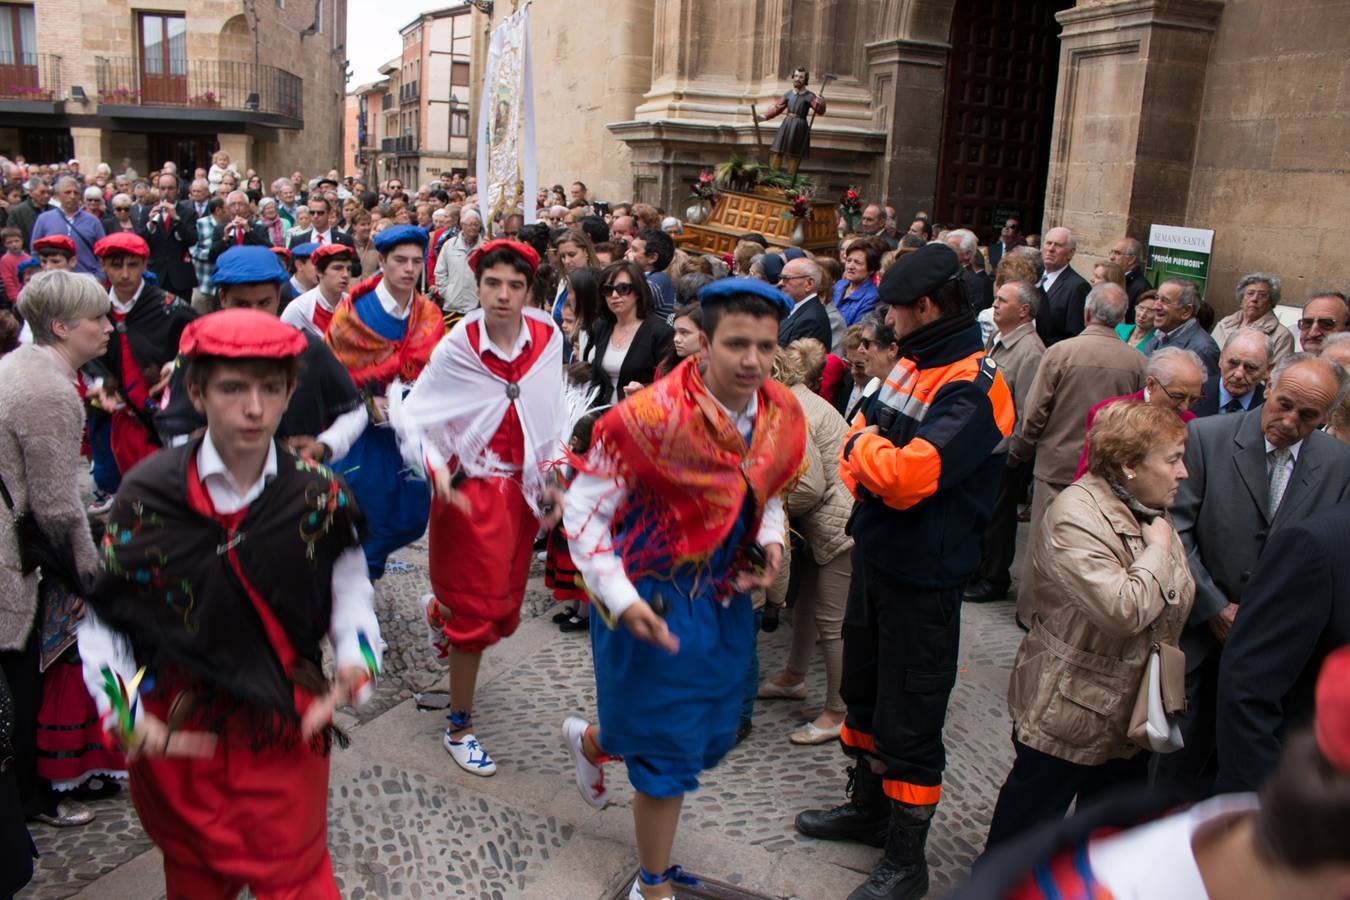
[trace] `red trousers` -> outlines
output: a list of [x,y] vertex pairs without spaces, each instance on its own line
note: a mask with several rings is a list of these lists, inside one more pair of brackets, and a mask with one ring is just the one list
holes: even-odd
[[166,900],[234,900],[245,886],[249,886],[258,900],[341,900],[341,895],[332,872],[331,862],[326,851],[320,868],[299,882],[285,886],[267,885],[229,879],[209,871],[192,867],[165,857]]

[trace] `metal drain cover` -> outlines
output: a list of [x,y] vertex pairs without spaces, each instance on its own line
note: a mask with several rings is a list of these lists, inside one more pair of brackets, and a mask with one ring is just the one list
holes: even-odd
[[[686,873],[698,879],[699,884],[692,886],[676,885],[676,900],[774,900],[771,896],[754,892],[686,870]],[[616,893],[611,896],[610,900],[627,900],[631,888],[638,875],[637,870],[633,870]]]

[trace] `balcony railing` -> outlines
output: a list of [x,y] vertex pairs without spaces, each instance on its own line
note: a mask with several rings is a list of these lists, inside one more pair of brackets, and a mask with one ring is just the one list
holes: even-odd
[[400,85],[399,92],[399,100],[400,104],[416,102],[420,97],[420,82],[415,80],[410,82]]
[[25,53],[16,55],[9,51],[0,51],[0,99],[37,102],[53,102],[61,99],[62,86],[61,81],[60,56],[49,54]]
[[188,60],[170,59],[166,71],[162,63],[152,66],[149,61],[132,58],[96,57],[98,99],[101,106],[178,107],[250,113],[277,120],[285,127],[300,127],[303,123],[303,79],[289,72],[272,66],[221,60]]
[[393,96],[387,93],[382,96],[381,103],[381,111],[387,111],[393,108]]
[[409,153],[417,152],[417,141],[415,136],[411,135],[405,135],[400,137],[384,138],[381,142],[381,151],[386,152]]

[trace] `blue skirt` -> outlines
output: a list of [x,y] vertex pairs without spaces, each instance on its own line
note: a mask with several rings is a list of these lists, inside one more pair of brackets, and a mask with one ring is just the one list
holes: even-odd
[[387,558],[390,554],[420,538],[426,530],[430,511],[431,497],[429,485],[410,471],[402,459],[393,429],[371,425],[363,432],[343,459],[333,463],[332,468],[345,479],[366,519],[367,530],[363,546],[370,579],[375,580],[383,575]]
[[713,579],[727,576],[747,518],[743,519],[698,578],[693,566],[683,566],[671,577],[639,579],[634,585],[645,602],[660,594],[669,606],[665,622],[681,644],[676,655],[634,637],[621,623],[611,631],[596,614],[590,617],[601,743],[607,753],[623,756],[633,788],[655,798],[677,796],[697,789],[699,773],[716,766],[735,743],[746,670],[756,638],[750,595],[738,592],[726,607],[714,596]]

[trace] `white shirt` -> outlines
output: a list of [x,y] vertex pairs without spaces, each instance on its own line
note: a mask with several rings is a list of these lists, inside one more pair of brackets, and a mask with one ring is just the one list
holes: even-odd
[[1256,793],[1221,795],[1197,804],[1177,814],[1089,843],[1088,854],[1091,871],[1115,900],[1206,900],[1208,895],[1195,859],[1192,841],[1197,831],[1207,824],[1229,815],[1247,813],[1260,808]]
[[406,306],[401,306],[386,287],[383,278],[376,286],[376,294],[385,312],[395,319],[403,320],[409,317],[413,299],[415,299],[415,291]]
[[[588,459],[588,470],[579,473],[565,495],[563,525],[569,536],[573,559],[593,595],[616,619],[641,598],[626,572],[621,557],[615,553],[612,544],[612,528],[615,516],[629,492],[629,487],[614,470],[611,463],[597,448]],[[784,543],[785,518],[781,497],[775,496],[767,501],[757,535],[758,542],[764,546]],[[719,403],[743,434],[752,426],[757,410],[756,397],[744,411],[736,416]]]
[[135,304],[143,291],[145,284],[144,279],[142,279],[131,299],[123,304],[118,298],[114,288],[109,288],[109,297],[113,310],[119,314],[124,315],[128,314]]
[[[383,658],[379,623],[373,608],[374,590],[369,580],[364,553],[358,545],[343,551],[334,564],[330,589],[332,600],[329,633],[337,666],[366,666],[357,634],[364,632],[379,662]],[[137,669],[131,650],[125,641],[98,619],[91,609],[87,608],[79,629],[78,639],[85,683],[101,714],[108,712],[111,705],[103,689],[102,669],[106,666],[129,683]],[[230,514],[245,508],[260,496],[277,472],[277,446],[272,442],[260,477],[251,485],[240,485],[229,471],[215,446],[209,427],[196,456],[198,473],[218,514]],[[373,688],[368,684],[356,701],[364,702]],[[116,723],[114,717],[107,716],[106,727],[110,730]]]
[[282,311],[279,318],[283,322],[304,331],[323,337],[323,330],[316,325],[313,318],[315,308],[320,307],[332,314],[336,306],[329,303],[323,295],[320,287],[317,286],[295,298]]
[[601,361],[601,369],[611,382],[612,388],[611,403],[616,403],[624,397],[620,392],[619,381],[621,373],[621,367],[628,351],[628,347],[617,347],[612,341],[607,345],[605,353]]
[[1052,272],[1048,270],[1045,271],[1041,285],[1043,291],[1048,294],[1054,283],[1062,272],[1066,270],[1069,266],[1065,266]]
[[[1290,454],[1285,464],[1286,468],[1291,475],[1298,458],[1302,443],[1302,438],[1299,441],[1286,448]],[[1264,440],[1265,449],[1267,456],[1267,464],[1269,469],[1269,455],[1277,449],[1269,440]]]
[[480,331],[480,353],[490,353],[505,362],[510,363],[520,356],[530,344],[530,333],[528,325],[522,316],[519,332],[512,346],[509,351],[504,351],[490,339],[486,326]]

